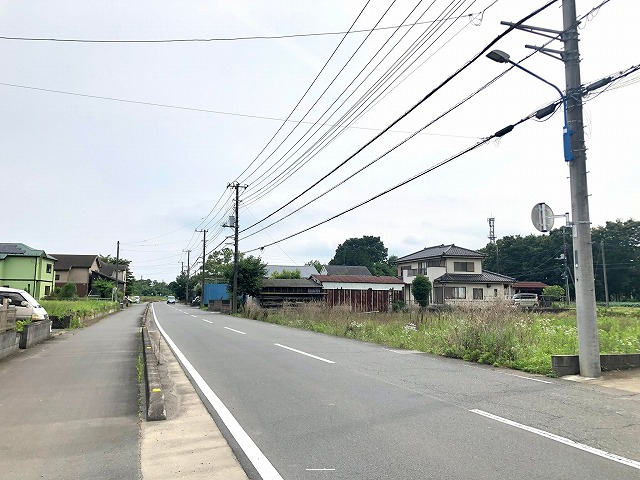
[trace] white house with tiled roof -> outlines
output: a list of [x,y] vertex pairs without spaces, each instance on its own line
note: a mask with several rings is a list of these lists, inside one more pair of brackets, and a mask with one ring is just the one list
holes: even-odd
[[418,274],[427,276],[433,285],[431,304],[449,304],[482,301],[506,297],[512,294],[512,285],[516,279],[507,276],[483,270],[482,265],[484,254],[451,244],[430,247],[400,258],[396,262],[398,273],[404,284],[404,298],[413,304],[414,300],[411,291],[411,283]]

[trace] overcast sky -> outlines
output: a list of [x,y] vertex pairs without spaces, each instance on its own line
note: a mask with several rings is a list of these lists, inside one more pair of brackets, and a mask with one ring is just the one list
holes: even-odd
[[[545,4],[541,0],[422,1],[414,0],[179,1],[0,1],[0,103],[0,189],[4,213],[0,241],[23,243],[50,253],[116,255],[117,240],[136,277],[173,281],[188,257],[196,266],[202,251],[202,229],[207,229],[207,251],[223,247],[231,229],[222,227],[231,211],[232,181],[241,182],[240,229],[271,216],[241,234],[240,248],[272,264],[299,265],[314,259],[326,264],[344,239],[366,235],[379,236],[392,255],[404,256],[428,246],[451,243],[475,250],[488,244],[488,217],[495,217],[495,236],[538,234],[529,217],[534,204],[545,201],[558,215],[570,211],[569,170],[563,159],[561,110],[544,122],[528,121],[498,141],[487,144],[343,216],[260,251],[254,250],[299,232],[375,196],[450,157],[557,99],[554,89],[516,69],[360,173],[355,173],[507,69],[483,56],[359,154],[353,155],[505,30],[500,21],[515,22]],[[640,218],[638,131],[640,88],[637,73],[586,99],[584,110],[591,220],[595,227],[617,219]],[[580,23],[582,82],[587,83],[640,64],[637,20],[640,16],[638,0],[611,0]],[[524,44],[543,45],[547,38],[515,30],[494,46],[518,61],[532,52]],[[564,90],[564,68],[562,62],[538,53],[522,64]],[[526,24],[561,30],[562,14],[560,0]],[[25,38],[126,41],[220,39],[226,40],[169,42],[70,42],[29,40]],[[576,0],[579,17],[600,4],[602,0]],[[310,202],[306,207],[264,230],[255,232]],[[313,188],[309,188],[350,157],[354,157]],[[386,28],[419,22],[414,28]],[[548,47],[562,49],[557,40]]]

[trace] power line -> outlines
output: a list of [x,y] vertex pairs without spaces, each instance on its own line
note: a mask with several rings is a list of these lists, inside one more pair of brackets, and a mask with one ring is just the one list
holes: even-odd
[[76,43],[103,43],[107,44],[130,43],[182,43],[215,42],[242,41],[251,40],[266,40],[321,36],[340,35],[344,35],[410,27],[416,25],[429,24],[461,18],[473,18],[481,13],[472,13],[457,17],[453,17],[442,19],[404,24],[395,26],[377,27],[370,29],[365,29],[331,32],[323,32],[296,34],[287,34],[267,36],[266,35],[226,37],[199,38],[177,39],[158,39],[154,40],[146,39],[139,40],[87,39],[34,37],[22,37],[0,36],[0,40],[47,42]]
[[427,100],[472,64],[500,40],[509,33],[527,20],[544,10],[558,0],[551,0],[544,5],[514,24],[509,26],[506,30],[497,36],[478,53],[439,84],[420,100],[376,135],[338,165],[295,197],[259,221],[242,230],[242,232],[246,231],[271,217],[304,195],[343,166],[387,132],[395,125],[405,118],[419,106]]

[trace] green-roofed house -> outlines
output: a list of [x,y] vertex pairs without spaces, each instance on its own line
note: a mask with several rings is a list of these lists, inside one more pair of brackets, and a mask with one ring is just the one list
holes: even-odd
[[38,250],[21,243],[0,243],[0,286],[22,289],[28,292],[37,300],[52,293],[54,288],[54,264],[56,260],[53,256],[48,255],[42,250]]

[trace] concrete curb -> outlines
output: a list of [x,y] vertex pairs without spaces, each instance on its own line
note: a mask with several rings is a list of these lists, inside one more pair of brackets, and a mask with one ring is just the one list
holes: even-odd
[[147,421],[155,421],[166,420],[165,399],[157,366],[158,362],[156,352],[154,346],[151,341],[147,327],[147,317],[149,310],[149,303],[144,314],[141,330],[143,353],[145,383],[146,403],[146,417]]
[[[600,354],[601,367],[603,371],[610,371],[636,368],[640,366],[640,354]],[[551,355],[552,367],[558,376],[575,375],[580,373],[579,360],[579,355]]]

